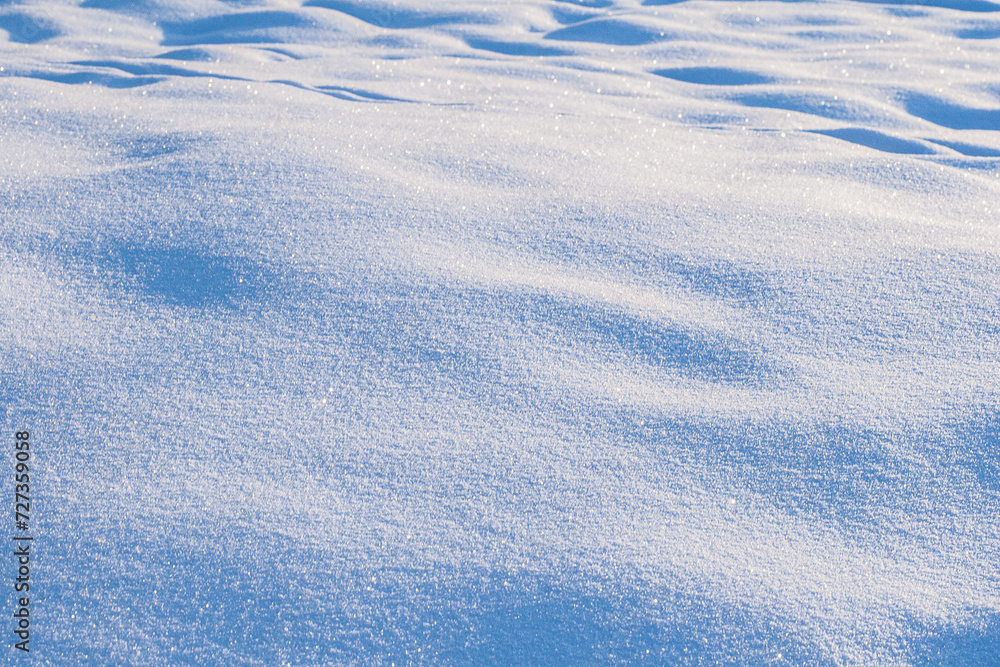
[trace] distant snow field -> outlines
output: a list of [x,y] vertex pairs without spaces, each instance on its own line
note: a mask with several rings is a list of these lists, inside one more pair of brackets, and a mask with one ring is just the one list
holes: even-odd
[[[10,472],[13,431],[30,428],[35,443],[32,655],[34,664],[993,665],[1000,651],[1000,3],[984,0],[744,2],[721,0],[528,0],[516,2],[306,0],[7,0],[0,3],[0,387]],[[4,573],[8,615],[14,607],[13,564]]]

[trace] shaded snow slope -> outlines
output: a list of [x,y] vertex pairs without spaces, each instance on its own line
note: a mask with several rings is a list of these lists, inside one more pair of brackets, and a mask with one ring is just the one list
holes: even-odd
[[1000,480],[998,200],[1000,186],[1000,4],[981,0],[898,2],[444,2],[87,0],[0,3],[0,221],[0,367],[7,431],[29,427],[39,442],[37,661],[46,664],[987,664],[1000,650]]

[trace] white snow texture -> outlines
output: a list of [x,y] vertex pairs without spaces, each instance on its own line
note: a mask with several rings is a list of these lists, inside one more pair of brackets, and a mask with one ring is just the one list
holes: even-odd
[[[4,409],[3,485],[12,492],[13,432],[29,428],[35,442],[32,664],[995,665],[1000,661],[1000,235],[1000,5],[992,0],[742,2],[722,0],[481,0],[7,0],[0,3],[0,404]],[[14,603],[10,563],[3,578],[8,620]]]

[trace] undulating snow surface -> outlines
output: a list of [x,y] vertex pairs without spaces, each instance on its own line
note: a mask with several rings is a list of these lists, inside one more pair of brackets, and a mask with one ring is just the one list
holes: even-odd
[[1000,4],[986,0],[760,2],[619,0],[434,1],[10,0],[0,3],[0,336],[6,470],[14,430],[30,428],[36,441],[33,657],[38,664],[602,664],[991,665],[1000,653],[1000,215]]

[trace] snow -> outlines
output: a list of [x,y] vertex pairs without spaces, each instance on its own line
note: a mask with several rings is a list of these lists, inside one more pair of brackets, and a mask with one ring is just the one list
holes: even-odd
[[984,0],[741,2],[721,0],[527,0],[520,2],[297,0],[17,0],[0,4],[0,346],[6,431],[30,429],[36,442],[34,655],[39,664],[990,664],[1000,652],[1000,367],[1000,217],[1000,4]]

